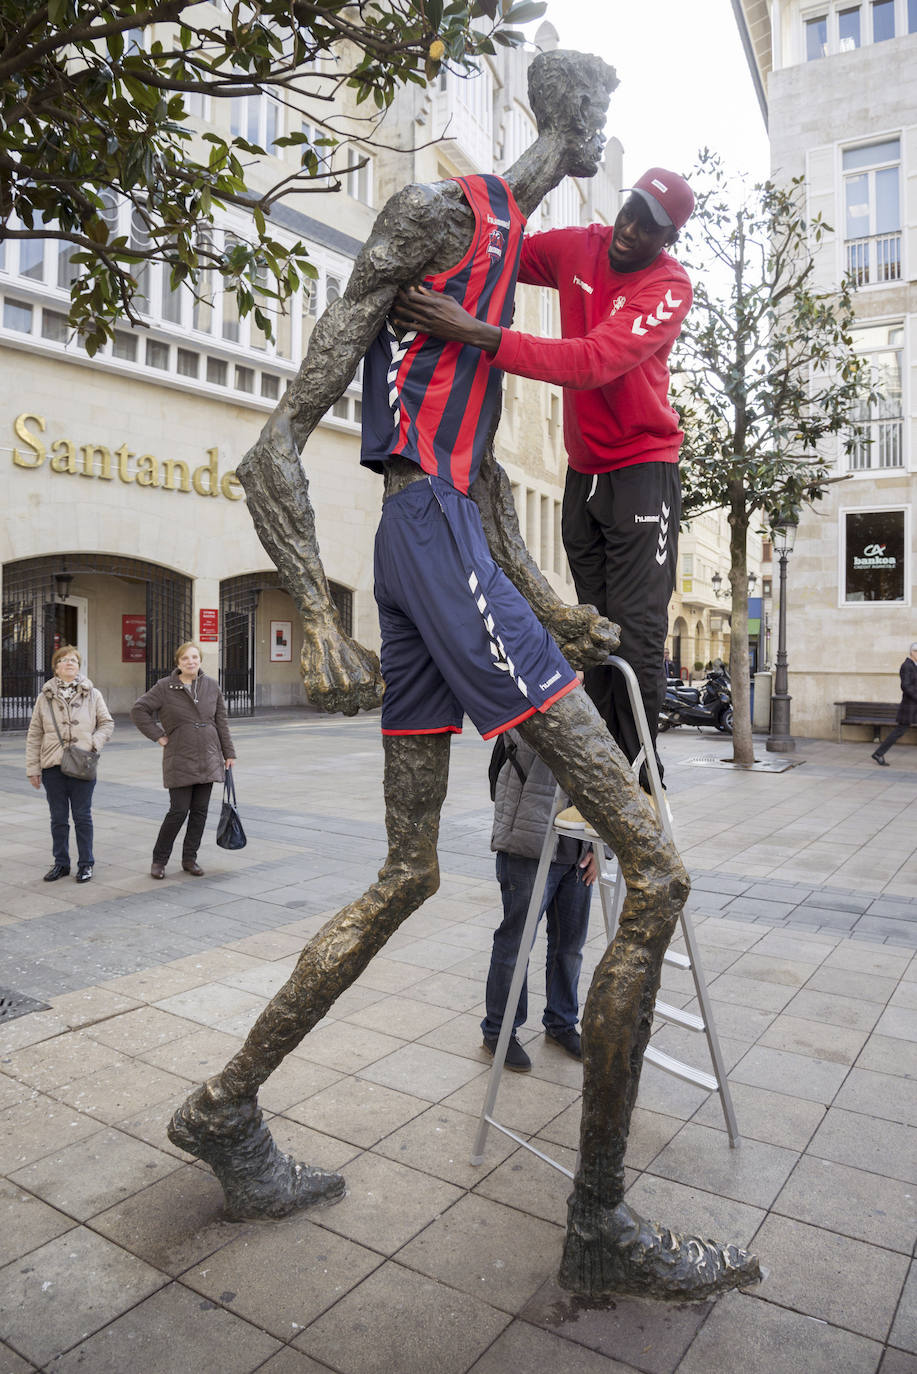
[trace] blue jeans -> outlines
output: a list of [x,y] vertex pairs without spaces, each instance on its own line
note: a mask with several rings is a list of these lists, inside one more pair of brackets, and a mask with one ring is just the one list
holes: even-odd
[[41,776],[49,806],[54,863],[66,867],[70,867],[69,842],[69,820],[72,812],[78,854],[78,865],[93,867],[93,825],[91,811],[92,797],[96,781],[72,778],[62,773],[60,766],[43,769]]
[[[578,982],[582,961],[582,951],[587,935],[591,890],[583,881],[577,865],[552,862],[549,867],[540,917],[547,914],[546,1005],[542,1021],[547,1031],[558,1032],[575,1028],[578,1017]],[[487,1038],[499,1035],[508,994],[523,932],[538,865],[538,860],[497,852],[496,870],[503,900],[504,918],[494,935],[492,956],[486,986],[486,1016],[481,1029]],[[524,1023],[527,1013],[527,970],[514,1020],[514,1030]]]

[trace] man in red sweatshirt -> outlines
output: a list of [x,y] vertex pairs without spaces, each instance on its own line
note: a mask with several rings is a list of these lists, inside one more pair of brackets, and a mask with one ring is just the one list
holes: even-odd
[[[569,463],[563,505],[563,537],[579,601],[590,604],[621,627],[621,655],[635,668],[653,737],[664,692],[663,663],[669,601],[674,587],[681,501],[677,458],[683,435],[669,400],[668,356],[693,299],[687,272],[666,252],[693,211],[694,197],[686,181],[674,172],[652,167],[636,182],[612,227],[600,224],[547,231],[524,239],[519,281],[559,291],[562,340],[544,339],[480,322],[439,293],[413,286],[400,294],[395,314],[397,324],[480,347],[496,366],[508,372],[564,386],[564,436]],[[600,666],[586,671],[586,688],[617,742],[632,762],[639,752],[639,742],[622,675]]]

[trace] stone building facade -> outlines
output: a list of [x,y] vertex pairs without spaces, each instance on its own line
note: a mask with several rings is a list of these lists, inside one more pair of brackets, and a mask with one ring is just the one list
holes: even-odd
[[738,8],[753,77],[768,120],[773,177],[781,181],[803,176],[809,216],[820,213],[832,229],[816,250],[817,286],[828,290],[850,271],[857,284],[855,345],[870,361],[880,400],[860,414],[857,447],[848,457],[837,443],[830,452],[836,470],[827,497],[803,515],[788,568],[787,631],[793,732],[830,738],[835,732],[835,704],[849,699],[894,701],[899,697],[898,668],[917,632],[914,604],[915,582],[914,516],[917,494],[917,3],[913,0],[824,0],[824,4],[790,0],[744,0]]

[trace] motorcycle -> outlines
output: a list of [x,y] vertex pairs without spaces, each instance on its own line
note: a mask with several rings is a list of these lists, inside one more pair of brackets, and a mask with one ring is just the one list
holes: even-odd
[[729,675],[725,668],[713,668],[707,675],[702,689],[690,686],[675,678],[667,679],[665,698],[659,713],[658,727],[661,732],[680,725],[712,726],[723,733],[731,734],[733,722],[733,708]]

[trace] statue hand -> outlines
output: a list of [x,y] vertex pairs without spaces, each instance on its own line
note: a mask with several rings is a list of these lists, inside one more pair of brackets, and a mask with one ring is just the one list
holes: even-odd
[[583,669],[603,663],[607,657],[618,649],[620,641],[617,625],[600,615],[592,605],[561,606],[552,615],[547,627],[573,668]]
[[334,623],[306,624],[301,657],[301,674],[309,700],[321,710],[353,715],[362,709],[373,709],[381,704],[383,689],[381,671],[377,655],[346,635]]

